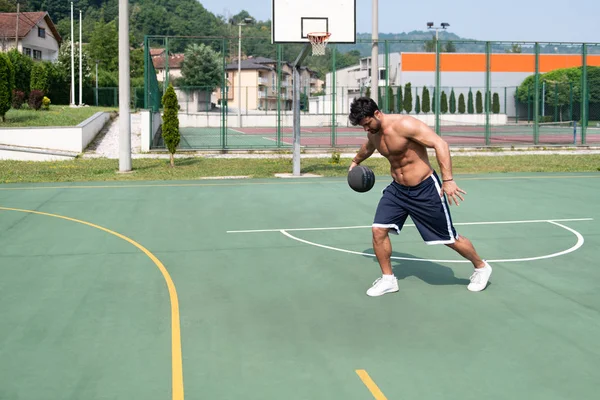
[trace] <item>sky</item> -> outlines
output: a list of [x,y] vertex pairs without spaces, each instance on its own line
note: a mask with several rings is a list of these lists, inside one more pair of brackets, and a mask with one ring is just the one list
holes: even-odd
[[[600,0],[594,0],[483,0],[432,0],[422,1],[378,0],[378,24],[380,33],[399,33],[427,29],[426,23],[432,21],[437,27],[442,21],[450,24],[448,30],[464,38],[486,41],[592,42],[600,44],[600,29],[598,25],[600,13]],[[271,5],[273,0],[198,0],[206,9],[217,15],[234,15],[243,10],[247,11],[255,18],[262,21],[271,19]],[[372,0],[356,0],[356,21],[358,33],[372,33]],[[319,0],[318,4],[326,4],[335,0]]]

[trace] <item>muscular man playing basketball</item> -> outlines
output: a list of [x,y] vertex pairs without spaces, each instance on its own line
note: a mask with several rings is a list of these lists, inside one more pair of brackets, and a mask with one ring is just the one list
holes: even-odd
[[[471,242],[463,236],[457,234],[453,226],[448,203],[459,205],[459,200],[464,201],[462,194],[467,193],[459,188],[453,179],[450,153],[448,144],[424,123],[410,116],[386,114],[382,113],[375,102],[370,98],[362,97],[352,101],[349,119],[352,125],[361,125],[367,132],[367,140],[361,147],[350,166],[350,170],[372,155],[375,150],[388,159],[393,180],[383,191],[372,226],[373,247],[382,272],[382,277],[377,279],[366,293],[370,296],[379,296],[386,293],[398,291],[398,282],[393,273],[390,260],[392,249],[388,233],[399,234],[407,217],[411,217],[426,244],[444,244],[457,252],[463,257],[471,261],[475,269],[470,278],[469,291],[480,291],[485,288],[492,272],[491,266],[478,255]],[[441,172],[442,182],[430,164],[426,148],[434,148]]]

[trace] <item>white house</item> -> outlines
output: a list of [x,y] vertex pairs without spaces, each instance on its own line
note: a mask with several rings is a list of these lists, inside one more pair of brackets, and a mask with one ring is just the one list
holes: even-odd
[[42,60],[53,61],[57,59],[60,45],[62,40],[57,30],[48,13],[42,12],[1,13],[0,14],[0,51],[5,52],[15,48],[15,41],[19,51],[35,60]]

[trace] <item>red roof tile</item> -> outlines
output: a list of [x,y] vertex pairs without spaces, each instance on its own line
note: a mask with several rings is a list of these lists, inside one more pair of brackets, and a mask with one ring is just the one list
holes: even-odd
[[[46,21],[53,35],[60,44],[62,40],[47,12],[41,11],[43,12],[23,12],[19,13],[19,26],[18,37],[21,38],[25,37],[40,21],[46,18]],[[16,13],[0,13],[0,37],[15,38],[17,15]]]

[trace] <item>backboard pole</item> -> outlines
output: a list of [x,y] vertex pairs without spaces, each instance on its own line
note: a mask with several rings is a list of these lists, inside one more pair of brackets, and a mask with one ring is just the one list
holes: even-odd
[[[371,66],[371,98],[377,100],[378,98],[379,68],[378,65],[378,0],[372,0],[372,43]],[[379,105],[380,108],[383,105]]]
[[300,124],[301,120],[300,115],[300,76],[299,69],[301,64],[308,54],[308,53],[311,48],[311,44],[307,43],[293,64],[293,140],[293,176],[300,176],[301,167],[300,156]]

